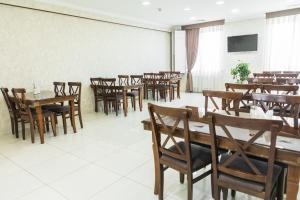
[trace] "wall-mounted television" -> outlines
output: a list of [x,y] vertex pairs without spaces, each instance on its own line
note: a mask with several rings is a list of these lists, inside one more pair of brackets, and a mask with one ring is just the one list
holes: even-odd
[[257,51],[258,45],[258,34],[253,34],[249,35],[231,36],[227,38],[228,52],[238,52],[253,51]]

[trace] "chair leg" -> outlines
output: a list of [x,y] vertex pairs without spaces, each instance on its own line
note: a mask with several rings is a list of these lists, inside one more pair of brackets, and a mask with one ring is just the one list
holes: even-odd
[[223,200],[227,200],[228,196],[228,190],[229,189],[225,188],[220,189],[222,190],[223,198]]
[[235,190],[231,190],[231,197],[234,198],[235,198],[236,194],[236,191]]
[[81,111],[81,108],[78,108],[78,114],[81,127],[82,129],[83,127],[83,123]]
[[285,186],[286,180],[286,176],[287,170],[288,169],[284,168],[281,173],[278,180],[277,193],[277,200],[283,200],[284,198]]
[[187,174],[187,188],[188,186],[187,190],[188,196],[188,200],[192,200],[193,198],[193,185],[192,178],[193,180],[192,172],[191,172]]
[[15,133],[15,129],[14,120],[11,116],[10,121],[11,119],[11,129],[13,136]]
[[66,117],[65,113],[62,114],[63,124],[64,134],[67,134],[67,128],[66,121]]
[[96,98],[98,97],[95,97],[95,112],[98,112],[98,103]]
[[18,126],[19,124],[17,123],[19,123],[17,118],[15,118],[14,121],[14,127],[16,138],[19,138],[19,131]]
[[163,196],[164,184],[164,172],[163,165],[160,165],[160,179],[159,177],[160,181],[159,190],[159,195],[158,193],[159,197],[159,200],[163,200]]
[[53,113],[52,113],[50,117],[51,121],[51,125],[54,137],[55,136],[57,136],[56,129],[55,117]]
[[48,117],[45,117],[45,123],[47,132],[49,132],[49,121]]
[[184,182],[184,174],[182,173],[180,173],[180,183],[183,184]]
[[22,137],[24,141],[25,139],[25,122],[23,121],[21,122],[22,128]]
[[31,142],[34,143],[35,141],[35,137],[34,132],[35,134],[34,125],[34,121],[30,121],[30,126],[31,138]]
[[136,111],[136,97],[134,96],[131,98],[133,99],[133,103],[134,111]]
[[115,100],[115,105],[114,103],[115,106],[116,116],[118,116],[118,106],[119,108],[118,104],[118,100]]

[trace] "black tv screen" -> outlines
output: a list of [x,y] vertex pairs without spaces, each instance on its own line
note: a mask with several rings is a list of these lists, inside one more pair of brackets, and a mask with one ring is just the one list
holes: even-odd
[[232,36],[227,38],[228,46],[228,52],[236,52],[253,51],[257,51],[258,39],[258,34],[251,34],[253,35],[248,35]]

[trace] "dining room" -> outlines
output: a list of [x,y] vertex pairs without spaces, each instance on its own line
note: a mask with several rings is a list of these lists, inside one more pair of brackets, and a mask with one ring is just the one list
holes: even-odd
[[250,200],[300,200],[300,55],[300,0],[235,1],[231,0],[202,1],[140,0],[129,1],[111,0],[86,1],[72,0],[0,0],[0,93],[0,200],[136,200],[194,200],[227,199]]

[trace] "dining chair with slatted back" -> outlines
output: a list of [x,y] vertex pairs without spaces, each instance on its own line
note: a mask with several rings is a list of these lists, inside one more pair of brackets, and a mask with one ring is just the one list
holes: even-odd
[[[12,91],[16,105],[19,111],[21,120],[22,130],[22,136],[25,141],[25,123],[30,123],[31,140],[33,144],[35,140],[34,136],[35,130],[35,123],[37,120],[37,115],[35,111],[28,106],[26,98],[26,90],[23,88],[13,88]],[[56,136],[56,125],[54,113],[51,112],[47,110],[42,110],[43,119],[44,118],[49,118],[50,116],[52,129],[54,136]]]
[[[279,117],[283,122],[283,128],[281,132],[286,133],[284,132],[290,133],[297,136],[300,136],[299,129],[299,125],[298,120],[299,122],[300,102],[300,96],[284,95],[271,94],[259,93],[253,93],[252,96],[255,105],[259,106],[265,113],[270,110],[273,110],[273,115]],[[292,119],[292,121],[290,120],[288,119]]]
[[81,108],[81,99],[82,83],[80,82],[68,82],[69,92],[70,95],[74,95],[76,96],[74,100],[74,106],[75,116],[78,116],[80,122],[81,128],[83,128],[83,124]]
[[66,95],[65,90],[65,82],[53,82],[55,95],[58,96],[64,96]]
[[154,78],[154,73],[145,73],[143,74],[145,79],[146,77],[147,79],[150,78]]
[[226,91],[237,92],[242,92],[243,94],[242,98],[241,99],[241,104],[242,104],[239,109],[240,112],[250,112],[250,106],[252,103],[252,93],[255,93],[260,87],[260,85],[256,84],[247,84],[229,83],[225,83],[225,85]]
[[154,77],[154,73],[144,73],[143,84],[144,82],[144,98],[148,99],[149,95],[149,91],[150,92],[152,93],[152,97],[154,101],[155,99],[155,82],[156,82]]
[[11,130],[13,135],[14,133],[17,139],[19,137],[18,126],[19,123],[21,119],[20,120],[20,116],[15,104],[12,100],[8,92],[9,92],[8,88],[1,88],[1,91],[3,95],[4,99],[8,109],[11,122]]
[[[212,165],[213,170],[214,198],[218,200],[220,199],[220,191],[222,188],[223,194],[223,199],[226,200],[227,198],[228,189],[241,192],[267,200],[275,199],[277,197],[282,196],[283,175],[282,168],[274,163],[276,152],[276,142],[277,136],[282,126],[282,122],[277,120],[254,119],[231,116],[214,113],[208,113],[209,128],[211,137]],[[268,138],[265,143],[266,143],[268,156],[266,161],[259,160],[254,158],[255,155],[250,155],[246,152],[263,135]],[[218,158],[218,153],[221,149],[218,140],[220,134],[227,139],[229,144],[231,153],[225,154],[222,155],[220,161]],[[244,138],[245,142],[241,142],[241,137]],[[251,130],[252,134],[249,134]]]
[[142,85],[143,83],[143,75],[130,75],[131,83],[131,85]]
[[104,101],[103,100],[102,91],[101,87],[102,83],[102,78],[98,77],[100,78],[90,78],[90,80],[94,94],[94,100],[95,108],[95,112],[98,112],[99,110],[98,102]]
[[[180,182],[184,183],[184,175],[187,175],[188,193],[188,200],[193,200],[193,184],[211,174],[211,170],[208,170],[197,177],[193,178],[193,173],[211,164],[211,149],[191,143],[190,138],[189,121],[191,117],[191,110],[182,108],[177,108],[163,107],[148,103],[148,106],[152,127],[153,145],[154,157],[159,174],[156,174],[156,180],[159,180],[159,200],[163,200],[164,176],[164,171],[169,168],[176,170],[180,173]],[[176,128],[181,127],[184,131],[184,137],[183,141],[176,137]]]
[[129,76],[127,75],[118,75],[119,83],[120,86],[125,86],[129,85]]
[[[212,111],[213,112],[217,112],[221,110],[225,112],[226,114],[231,115],[231,111],[233,111],[236,116],[239,116],[239,105],[241,100],[243,96],[243,93],[237,92],[218,91],[212,90],[203,90],[203,95],[205,98],[205,115],[206,117],[208,112],[209,106],[209,99],[213,106]],[[217,100],[221,101],[221,105],[218,105],[215,98],[217,98]]]
[[116,116],[118,116],[118,111],[121,104],[121,99],[122,101],[123,97],[122,91],[116,89],[116,78],[106,78],[102,79],[103,86],[101,87],[104,89],[102,89],[104,101],[104,111],[107,116],[108,114],[108,110],[111,106],[112,105],[116,113]]
[[297,78],[299,74],[297,73],[283,73],[281,74],[275,74],[276,76],[276,78]]

